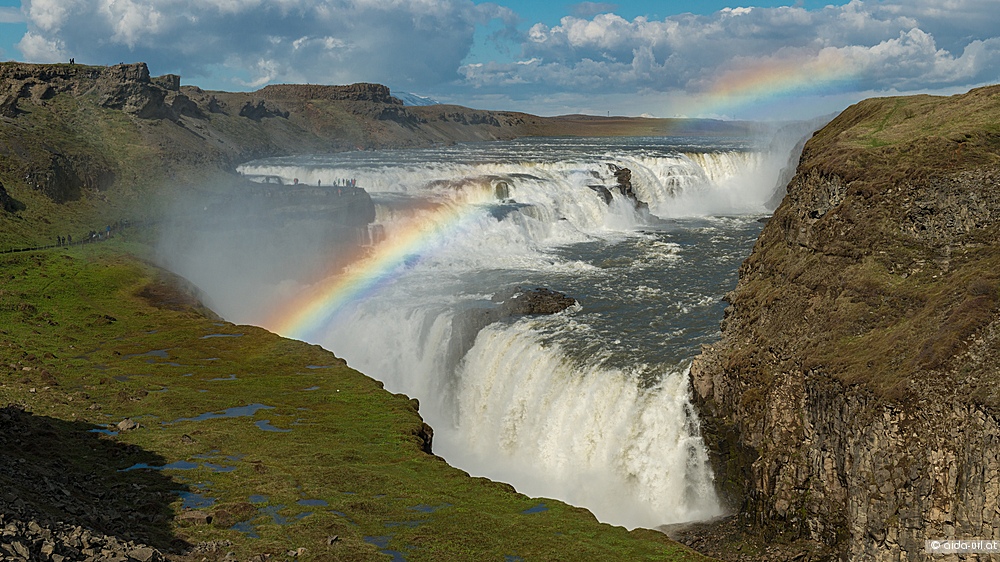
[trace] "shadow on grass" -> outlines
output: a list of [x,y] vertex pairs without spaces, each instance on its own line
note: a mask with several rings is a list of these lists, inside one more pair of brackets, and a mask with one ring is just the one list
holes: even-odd
[[173,514],[169,504],[176,499],[176,491],[189,491],[187,486],[178,483],[161,471],[147,470],[119,471],[138,462],[160,467],[168,461],[158,455],[129,444],[122,444],[90,431],[98,427],[88,423],[62,420],[30,413],[17,406],[9,405],[0,410],[0,511],[11,517],[77,525],[127,541],[138,541],[163,551],[181,551],[188,547],[186,543],[172,535],[169,530]]

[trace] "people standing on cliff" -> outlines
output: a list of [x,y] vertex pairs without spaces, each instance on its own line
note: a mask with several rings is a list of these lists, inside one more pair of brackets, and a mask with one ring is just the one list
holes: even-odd
[[68,245],[72,245],[72,238],[71,234],[69,235],[67,235],[67,241]]

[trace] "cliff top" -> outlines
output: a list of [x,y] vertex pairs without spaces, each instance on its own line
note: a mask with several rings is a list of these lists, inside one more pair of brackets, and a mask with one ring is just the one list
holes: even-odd
[[884,398],[911,406],[935,391],[984,404],[1000,404],[993,373],[1000,360],[990,349],[998,334],[995,328],[1000,309],[1000,205],[1000,86],[992,86],[949,97],[919,96],[869,99],[847,109],[808,141],[787,194],[741,269],[740,282],[729,298],[732,306],[724,323],[724,341],[715,357],[762,386],[782,371],[828,375],[848,386],[859,385]]
[[804,170],[835,174],[847,181],[863,180],[869,183],[875,183],[924,178],[997,164],[1000,160],[1000,85],[977,88],[964,94],[947,97],[924,95],[867,99],[848,108],[814,136],[803,156]]

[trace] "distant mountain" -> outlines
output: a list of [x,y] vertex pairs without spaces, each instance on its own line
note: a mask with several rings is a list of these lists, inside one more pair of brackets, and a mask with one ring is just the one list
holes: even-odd
[[406,92],[397,92],[393,91],[392,95],[402,101],[405,106],[424,106],[437,105],[441,104],[437,100],[412,93]]

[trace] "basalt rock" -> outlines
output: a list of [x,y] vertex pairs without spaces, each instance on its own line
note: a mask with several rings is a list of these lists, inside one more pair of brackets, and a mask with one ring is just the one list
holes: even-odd
[[636,209],[648,212],[648,204],[640,200],[634,190],[631,177],[632,173],[630,169],[618,166],[612,163],[606,164],[615,177],[617,182],[615,188],[624,196],[633,202]]
[[96,82],[95,92],[99,97],[100,105],[107,108],[118,109],[144,119],[169,118],[173,116],[165,102],[166,90],[151,81],[148,68],[144,62],[137,64],[124,64],[108,67],[101,72]]
[[501,317],[526,315],[555,314],[563,311],[575,305],[576,301],[565,294],[542,287],[531,289],[524,289],[519,287],[511,291],[496,294],[491,300],[500,304],[493,310]]
[[738,526],[752,539],[792,544],[808,540],[812,558],[885,561],[924,560],[924,540],[934,538],[1000,538],[1000,275],[1000,139],[991,126],[1000,115],[1000,86],[948,98],[924,96],[865,101],[845,111],[806,144],[798,169],[779,208],[763,230],[751,256],[741,265],[738,287],[728,295],[721,342],[705,349],[690,371],[720,490],[737,513]]
[[254,103],[249,101],[244,104],[239,113],[240,116],[248,118],[255,121],[259,121],[266,118],[277,117],[288,118],[289,112],[282,109],[272,102],[265,100],[258,100]]
[[74,158],[49,150],[43,150],[33,156],[31,161],[34,165],[24,172],[24,181],[30,187],[42,193],[57,203],[78,200],[84,190],[92,190],[101,191],[106,189],[114,182],[115,176],[109,163],[95,158]]
[[11,196],[8,193],[2,184],[0,184],[0,209],[9,213],[17,213],[26,208],[24,204]]

